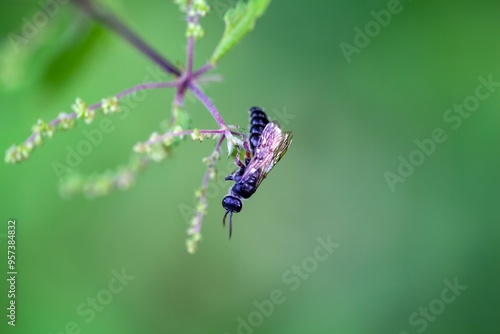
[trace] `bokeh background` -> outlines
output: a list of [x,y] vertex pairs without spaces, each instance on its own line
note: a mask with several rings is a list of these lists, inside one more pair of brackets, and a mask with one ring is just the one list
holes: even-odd
[[[346,59],[340,43],[354,44],[357,26],[362,31],[374,18],[371,12],[385,10],[392,1],[274,1],[251,34],[222,60],[215,72],[224,76],[222,82],[203,85],[229,124],[247,125],[247,107],[259,104],[295,134],[291,149],[235,218],[233,240],[220,224],[224,212],[219,203],[230,185],[221,183],[212,187],[208,213],[203,225],[203,240],[195,256],[185,252],[187,220],[180,208],[193,206],[193,191],[199,187],[204,170],[201,158],[211,153],[213,142],[183,142],[170,159],[149,168],[130,190],[91,200],[80,196],[69,200],[60,197],[53,161],[64,163],[67,146],[75,148],[85,137],[81,131],[97,127],[80,125],[70,132],[59,134],[33,153],[29,161],[16,165],[0,164],[1,320],[0,333],[17,333],[496,333],[500,332],[499,190],[500,186],[500,87],[496,87],[456,129],[443,118],[449,109],[474,95],[482,77],[500,81],[500,3],[490,2],[403,0],[388,25],[373,33],[368,44]],[[23,142],[38,118],[49,120],[70,106],[77,96],[91,104],[143,81],[153,64],[116,35],[85,21],[67,4],[17,53],[7,38],[9,33],[21,34],[23,25],[41,8],[37,2],[2,0],[0,29],[3,40],[0,106],[0,146],[3,152],[12,144]],[[147,138],[169,115],[172,91],[155,89],[124,119],[110,115],[115,127],[77,168],[82,173],[103,172],[127,161],[132,145]],[[120,1],[106,2],[129,26],[164,55],[180,65],[184,60],[184,18],[170,0]],[[17,219],[17,324],[14,329],[6,324],[6,227],[8,218]],[[401,155],[405,160],[418,149],[414,141],[430,138],[435,128],[441,128],[448,139],[391,190],[384,173],[397,173]],[[196,66],[204,65],[223,31],[222,13],[234,0],[211,1],[214,11],[202,21],[207,36],[196,47]],[[187,107],[197,128],[215,128],[215,122],[197,100],[188,97]],[[120,271],[134,277],[123,285],[114,283],[119,292],[110,294],[109,282]],[[319,239],[337,244],[332,255],[318,249]],[[280,304],[264,302],[281,291]],[[98,300],[94,315],[88,303],[93,297]],[[227,161],[222,158],[218,169],[225,172]],[[155,80],[168,80],[167,75],[157,75]],[[458,283],[456,292],[446,287]]]

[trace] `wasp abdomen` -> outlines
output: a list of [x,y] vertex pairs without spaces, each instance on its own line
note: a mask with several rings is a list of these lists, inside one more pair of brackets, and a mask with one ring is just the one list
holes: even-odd
[[255,106],[251,107],[250,106],[249,111],[250,113],[252,118],[255,117],[262,117],[267,119],[267,115],[265,113],[262,109],[262,108]]
[[254,152],[255,148],[258,144],[261,135],[265,127],[269,122],[267,116],[263,110],[259,107],[252,107],[249,109],[250,115],[250,136],[249,140],[250,146],[252,153]]

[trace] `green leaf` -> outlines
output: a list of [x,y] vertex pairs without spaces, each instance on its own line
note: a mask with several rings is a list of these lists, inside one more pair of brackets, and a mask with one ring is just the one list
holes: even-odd
[[225,27],[225,31],[210,60],[211,64],[215,65],[223,55],[224,55],[233,47],[248,33],[254,28],[257,18],[263,15],[271,0],[249,0],[248,3],[240,2],[234,8],[230,8],[224,15]]

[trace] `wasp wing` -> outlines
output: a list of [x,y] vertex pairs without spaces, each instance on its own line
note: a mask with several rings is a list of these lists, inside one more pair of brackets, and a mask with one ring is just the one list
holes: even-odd
[[254,175],[257,179],[256,187],[258,187],[262,181],[283,156],[286,152],[292,140],[292,132],[283,132],[277,122],[270,122],[265,127],[261,135],[257,146],[256,146],[254,155],[246,167],[242,179],[250,178],[249,177]]

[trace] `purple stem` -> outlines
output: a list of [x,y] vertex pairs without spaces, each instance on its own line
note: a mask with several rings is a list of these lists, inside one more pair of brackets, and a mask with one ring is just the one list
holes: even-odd
[[[183,104],[186,87],[186,83],[190,81],[191,79],[193,69],[194,49],[194,36],[189,36],[187,41],[186,54],[186,70],[181,78],[184,82],[182,86],[178,87],[176,95],[174,99],[174,103],[177,107]],[[186,18],[188,29],[190,24],[197,24],[199,19],[199,15],[195,14],[194,17],[189,14],[192,8],[193,1],[189,1],[186,12],[187,14]]]
[[[185,74],[186,78],[191,78],[192,73],[193,69],[194,49],[194,38],[195,37],[192,36],[188,37],[187,46],[187,55],[186,66],[186,70]],[[195,15],[194,17],[190,17],[189,14],[189,7],[187,11],[188,12],[187,21],[189,26],[190,23],[197,24],[199,20],[199,15]]]
[[214,104],[211,101],[201,90],[195,83],[189,81],[188,86],[195,96],[202,102],[212,115],[221,129],[225,129],[226,125]]
[[192,79],[195,79],[214,68],[214,65],[207,63],[207,64],[198,69],[197,71],[192,74]]
[[[192,70],[194,51],[194,37],[188,38],[187,55],[187,68],[188,73],[183,75],[181,71],[169,61],[149,46],[115,16],[101,8],[93,5],[92,0],[73,0],[73,2],[95,19],[125,39],[140,51],[168,72],[173,74],[178,77],[183,76],[182,84],[178,84],[179,89],[175,98],[174,103],[178,105],[182,104],[186,88],[189,88],[194,94],[207,108],[221,128],[225,128],[226,125],[217,109],[210,100],[198,87],[192,80],[200,76],[214,67],[212,64],[207,64],[198,70],[193,75]],[[193,18],[195,23],[200,18],[196,16]],[[97,104],[90,107],[98,108],[101,104]],[[77,115],[70,115],[73,118]]]
[[[212,158],[206,172],[205,173],[202,180],[202,184],[201,188],[206,190],[210,177],[210,172],[214,167],[216,161]],[[196,221],[196,225],[191,227],[190,231],[192,234],[200,232],[203,218],[204,214],[203,212],[198,212],[195,219]],[[213,152],[218,152],[220,149],[222,144],[226,137],[222,136],[216,145]],[[200,197],[200,203],[205,206],[207,201],[206,194],[204,191]]]
[[184,101],[184,95],[185,89],[182,87],[178,87],[176,91],[176,94],[174,98],[174,105],[177,107],[179,107],[183,105]]
[[190,77],[192,73],[193,64],[194,50],[194,36],[193,38],[192,36],[188,38],[187,47],[187,62],[186,77]]
[[120,35],[144,54],[168,72],[176,76],[181,76],[181,71],[169,61],[148,45],[115,16],[108,12],[107,12],[101,7],[94,6],[91,0],[73,0],[73,2],[81,8],[97,21],[98,21],[113,31]]
[[176,81],[171,81],[169,82],[162,82],[146,83],[137,85],[123,91],[117,94],[116,96],[119,100],[125,96],[137,91],[147,89],[167,88],[174,87],[178,86],[180,84]]
[[[180,84],[176,81],[172,81],[168,82],[164,82],[146,83],[134,86],[123,91],[115,95],[119,99],[120,99],[137,91],[147,89],[167,88],[172,87],[178,86]],[[26,145],[33,142],[38,134],[38,132],[34,132],[25,142]],[[49,122],[49,126],[54,126],[60,123],[63,120],[59,117]],[[99,108],[102,106],[102,102],[98,102],[88,107],[89,110],[94,110]],[[76,112],[73,112],[66,115],[66,119],[72,119],[76,118]]]
[[[182,130],[184,131],[174,132],[167,132],[153,139],[150,139],[144,143],[147,145],[149,145],[160,142],[169,137],[181,137],[186,135],[190,135],[195,131],[193,130]],[[224,134],[226,130],[218,129],[216,130],[198,130],[199,133],[205,135]],[[225,138],[224,136],[221,138]]]

